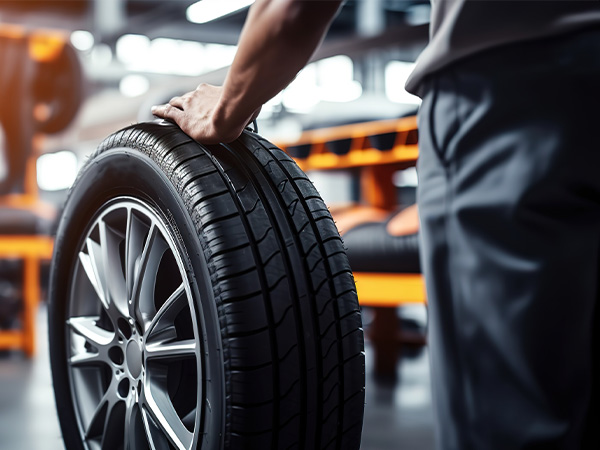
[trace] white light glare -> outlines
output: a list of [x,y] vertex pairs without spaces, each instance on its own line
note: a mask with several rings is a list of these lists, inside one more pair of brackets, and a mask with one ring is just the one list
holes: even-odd
[[251,5],[256,0],[201,0],[189,6],[186,12],[187,19],[191,22],[196,23],[206,23],[240,10]]
[[91,50],[94,44],[94,39],[93,34],[89,32],[84,30],[76,30],[71,33],[70,40],[73,46],[78,50],[85,52]]
[[139,61],[142,61],[150,57],[149,53],[151,42],[148,36],[131,34],[127,34],[122,36],[117,40],[115,48],[117,58],[122,62],[126,64],[131,63],[135,64]]
[[91,61],[93,66],[99,67],[103,67],[107,66],[111,63],[112,59],[112,51],[110,47],[106,44],[101,43],[93,47],[91,51]]
[[132,74],[124,77],[120,80],[119,87],[121,94],[127,97],[136,97],[145,94],[149,90],[150,84],[149,80],[145,77],[141,75]]
[[353,75],[354,69],[352,60],[347,56],[340,55],[324,59],[316,63],[318,72],[318,83],[320,87],[320,96],[322,101],[337,102],[349,102],[358,99],[362,94],[362,85],[353,79]]
[[40,189],[47,191],[54,191],[67,189],[72,185],[76,178],[78,170],[77,156],[71,151],[61,151],[55,153],[45,154],[39,157],[36,164],[37,168],[37,182]]
[[420,104],[421,99],[407,92],[404,87],[407,79],[414,69],[415,63],[412,63],[400,61],[391,61],[386,65],[385,72],[385,92],[389,100],[399,103],[412,104]]
[[283,104],[287,110],[297,113],[308,113],[321,101],[345,103],[358,99],[362,94],[362,85],[357,81],[353,80],[353,63],[349,57],[341,55],[322,60],[308,65],[300,72],[296,78],[283,92]]
[[117,57],[127,70],[141,72],[162,73],[191,76],[195,76],[230,65],[238,47],[230,45],[210,44],[202,44],[198,42],[165,38],[158,38],[150,40],[147,36],[127,34],[119,38],[116,45],[116,53]]
[[290,85],[283,91],[282,102],[286,109],[295,113],[308,113],[320,102],[319,89],[317,85],[317,72],[315,63],[308,65],[301,71]]
[[393,184],[397,187],[418,187],[418,177],[417,172],[415,167],[411,167],[406,169],[397,171],[393,175]]

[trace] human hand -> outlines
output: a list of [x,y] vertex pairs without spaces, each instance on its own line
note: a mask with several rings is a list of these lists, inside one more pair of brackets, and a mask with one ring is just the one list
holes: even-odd
[[152,107],[152,112],[155,116],[173,121],[188,135],[200,143],[209,144],[224,142],[230,142],[238,138],[246,126],[259,115],[260,107],[248,118],[240,120],[225,119],[221,113],[221,101],[222,87],[205,84],[200,84],[198,88],[179,97],[175,97],[167,104]]

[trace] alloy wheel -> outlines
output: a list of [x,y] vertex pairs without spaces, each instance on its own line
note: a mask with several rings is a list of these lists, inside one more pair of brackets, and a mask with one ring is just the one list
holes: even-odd
[[132,449],[195,448],[203,409],[202,356],[200,334],[190,287],[180,250],[164,220],[148,205],[137,199],[122,197],[105,204],[87,229],[73,272],[67,319],[67,345],[71,391],[82,439],[90,449]]

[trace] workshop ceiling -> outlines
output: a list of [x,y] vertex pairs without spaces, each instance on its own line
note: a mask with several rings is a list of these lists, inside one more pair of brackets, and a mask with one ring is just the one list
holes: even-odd
[[[186,18],[186,10],[195,0],[0,0],[0,23],[17,23],[33,27],[60,28],[70,30],[81,29],[91,31],[99,42],[113,44],[123,33],[144,34],[151,38],[162,37],[190,40],[209,43],[236,44],[247,10],[241,11],[211,22],[200,25],[189,22]],[[375,2],[381,9],[385,18],[384,28],[402,27],[414,25],[414,13],[429,3],[425,0],[348,0],[331,28],[329,39],[349,37],[356,34],[358,29],[357,22],[361,20],[361,2]]]
[[[30,29],[39,28],[52,28],[70,31],[81,30],[89,31],[93,36],[94,49],[114,55],[109,63],[96,64],[93,51],[87,51],[83,58],[87,77],[87,93],[109,87],[117,87],[128,74],[137,74],[145,76],[153,87],[159,88],[176,84],[181,86],[187,79],[193,87],[199,82],[222,84],[227,72],[227,66],[191,74],[127,66],[114,57],[117,52],[117,41],[125,35],[145,35],[151,40],[165,38],[209,44],[236,45],[247,14],[247,8],[210,22],[199,24],[190,22],[185,15],[187,10],[196,0],[0,0],[0,23],[22,25]],[[368,59],[374,50],[389,52],[384,58],[412,62],[428,42],[429,0],[347,0],[332,25],[324,43],[312,59],[316,60],[338,55],[346,55],[357,61]],[[149,58],[153,62],[163,60]]]

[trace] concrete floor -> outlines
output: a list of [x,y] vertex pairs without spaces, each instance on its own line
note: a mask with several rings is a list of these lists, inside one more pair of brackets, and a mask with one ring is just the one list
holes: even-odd
[[[413,450],[433,450],[432,420],[427,350],[411,351],[411,355],[402,355],[397,366],[398,379],[396,383],[377,381],[373,375],[371,353],[367,342],[367,393],[362,445],[361,450],[385,450],[390,449]],[[55,409],[48,359],[46,332],[46,311],[42,306],[38,320],[38,348],[37,357],[30,361],[15,351],[0,355],[0,450],[63,450],[63,445]]]

